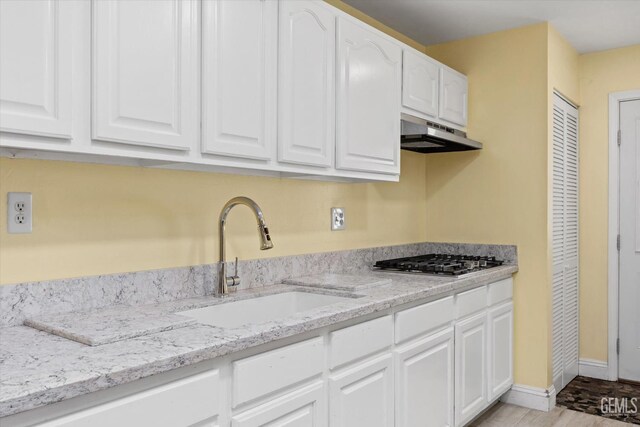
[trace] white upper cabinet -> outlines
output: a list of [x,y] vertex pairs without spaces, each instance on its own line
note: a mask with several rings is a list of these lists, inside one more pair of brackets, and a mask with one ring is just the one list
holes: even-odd
[[129,1],[93,1],[93,85],[92,138],[99,140],[170,149],[188,150],[197,140],[199,119],[198,98],[198,58],[199,52],[198,3],[190,0],[143,1],[133,0]]
[[439,100],[439,117],[443,119],[461,126],[466,126],[467,122],[467,106],[468,90],[467,77],[447,67],[441,67],[441,78]]
[[203,102],[202,122],[203,134],[202,149],[204,153],[252,159],[269,160],[274,157],[276,133],[277,91],[277,48],[278,2],[257,0],[206,0],[202,2],[203,16]]
[[286,0],[279,3],[279,83],[278,134],[278,161],[306,165],[326,167],[332,166],[333,162],[335,141],[335,22],[336,18],[332,10],[321,2],[314,1]]
[[371,28],[353,19],[340,17],[338,24],[337,150],[336,168],[349,170],[396,174],[400,173],[400,113],[401,91],[401,62],[402,50],[400,46]]
[[72,22],[73,2],[63,2],[52,0],[2,0],[0,4],[0,130],[10,132],[69,139],[71,134],[72,86],[72,52],[71,33],[74,23]]
[[410,50],[406,49],[403,52],[403,74],[402,97],[402,104],[404,108],[409,110],[409,113],[423,115],[435,118],[438,114],[438,103],[439,81],[440,68],[439,64],[426,56]]

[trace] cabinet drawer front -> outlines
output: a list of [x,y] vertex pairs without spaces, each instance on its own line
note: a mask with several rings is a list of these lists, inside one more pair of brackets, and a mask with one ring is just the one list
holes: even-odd
[[482,287],[465,292],[456,295],[456,306],[457,318],[461,318],[483,309],[487,307],[487,286]]
[[391,315],[379,318],[330,333],[331,350],[330,351],[330,368],[332,369],[349,362],[383,350],[391,345],[393,341],[393,323]]
[[448,297],[405,310],[396,314],[395,331],[395,343],[399,343],[418,336],[429,331],[445,324],[453,320],[454,316],[454,297]]
[[323,369],[324,354],[322,337],[312,339],[233,362],[233,407],[320,374]]
[[512,298],[513,294],[513,280],[510,278],[504,280],[490,284],[488,288],[488,295],[489,305],[493,305],[498,303]]
[[[101,405],[43,424],[46,427],[60,426],[69,427],[81,427],[85,426],[100,427],[106,427],[132,425],[152,425],[156,427],[170,427],[200,425],[215,425],[215,419],[219,412],[219,391],[220,385],[219,372],[215,370],[196,375]],[[210,424],[199,424],[207,421]]]

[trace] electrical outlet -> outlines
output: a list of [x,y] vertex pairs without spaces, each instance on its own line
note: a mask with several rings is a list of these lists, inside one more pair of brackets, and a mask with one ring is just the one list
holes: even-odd
[[13,192],[9,192],[7,207],[8,213],[7,217],[8,233],[32,233],[32,197],[31,193]]
[[332,231],[344,230],[346,226],[345,221],[345,208],[331,208],[331,227]]

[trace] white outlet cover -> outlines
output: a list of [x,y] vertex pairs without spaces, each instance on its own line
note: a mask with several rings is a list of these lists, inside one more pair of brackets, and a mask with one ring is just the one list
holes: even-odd
[[8,233],[15,234],[23,234],[32,232],[32,194],[23,192],[9,192],[7,200],[7,227]]
[[346,226],[345,219],[345,208],[335,207],[331,209],[331,230],[334,231],[344,230]]

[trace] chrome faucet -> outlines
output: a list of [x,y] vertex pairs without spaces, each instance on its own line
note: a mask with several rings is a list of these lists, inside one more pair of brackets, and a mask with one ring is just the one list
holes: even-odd
[[219,234],[220,244],[219,251],[220,255],[219,276],[219,293],[224,295],[236,289],[234,288],[240,284],[240,279],[238,275],[238,258],[235,259],[235,271],[233,276],[228,276],[227,270],[225,240],[225,229],[226,219],[229,213],[234,206],[241,204],[248,206],[252,211],[256,217],[260,241],[260,250],[265,250],[272,249],[273,245],[261,208],[251,199],[243,196],[233,198],[226,203],[222,209],[219,219]]

